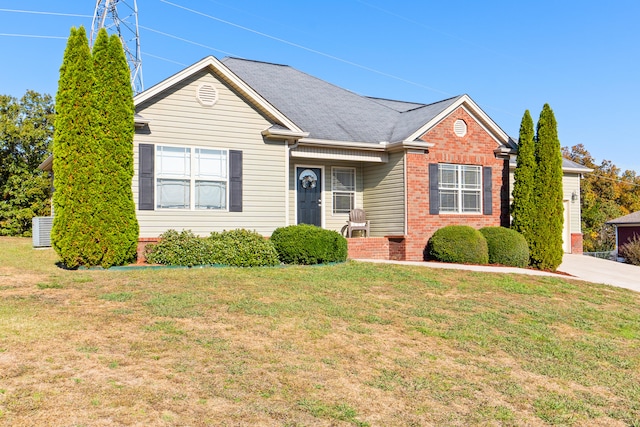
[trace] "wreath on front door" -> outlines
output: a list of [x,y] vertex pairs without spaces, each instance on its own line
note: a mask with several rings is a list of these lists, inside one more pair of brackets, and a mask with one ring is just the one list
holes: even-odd
[[300,173],[299,179],[301,182],[301,184],[304,189],[315,188],[317,184],[317,176],[313,171],[309,169],[306,169]]

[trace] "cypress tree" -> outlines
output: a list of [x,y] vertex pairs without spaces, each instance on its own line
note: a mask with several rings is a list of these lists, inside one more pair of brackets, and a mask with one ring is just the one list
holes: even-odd
[[95,265],[101,257],[101,252],[97,242],[98,234],[95,226],[96,182],[100,169],[99,148],[94,140],[94,98],[92,93],[94,81],[92,58],[84,28],[71,29],[60,70],[60,76],[56,98],[56,112],[53,151],[54,159],[54,219],[51,237],[52,244],[65,266],[72,268],[82,265]]
[[102,165],[99,184],[101,197],[98,202],[100,222],[100,240],[103,256],[100,262],[103,267],[122,264],[135,259],[139,229],[135,213],[135,206],[131,187],[133,172],[134,105],[129,69],[122,45],[117,35],[108,36],[106,30],[102,29],[99,33],[93,48],[95,83],[93,93],[96,112],[95,140],[99,141]]
[[537,124],[535,149],[536,165],[534,198],[536,207],[536,228],[530,248],[531,264],[537,268],[554,270],[562,263],[563,251],[562,242],[563,220],[562,158],[560,144],[557,133],[557,123],[553,112],[549,105],[545,103]]
[[536,204],[534,198],[534,185],[536,166],[534,131],[534,125],[529,110],[526,110],[521,122],[519,138],[518,144],[517,163],[514,173],[514,185],[512,194],[513,198],[512,213],[512,228],[522,234],[529,245],[531,246],[536,223]]

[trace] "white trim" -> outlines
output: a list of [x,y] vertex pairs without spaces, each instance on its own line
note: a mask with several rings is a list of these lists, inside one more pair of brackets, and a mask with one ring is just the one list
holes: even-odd
[[334,160],[356,162],[361,162],[384,163],[388,162],[388,155],[386,152],[374,151],[352,150],[340,148],[320,147],[316,147],[307,145],[291,150],[291,157],[311,159]]
[[[445,215],[484,215],[483,167],[481,165],[446,163],[438,163],[438,203],[439,207],[438,214]],[[462,195],[465,190],[462,186],[462,179],[463,167],[474,168],[478,170],[479,182],[478,189],[468,190],[479,194],[479,211],[465,212],[463,211],[464,203]],[[457,201],[458,209],[457,211],[443,211],[440,201],[440,194],[446,190],[455,191]],[[457,184],[456,188],[442,188],[441,169],[442,166],[455,166],[456,180]]]
[[212,56],[208,56],[148,89],[134,97],[134,105],[137,106],[204,69],[209,68],[219,73],[225,79],[241,91],[254,103],[281,123],[286,127],[294,131],[303,132],[300,128],[237,76],[233,72],[217,59]]
[[287,129],[271,129],[271,125],[270,127],[262,131],[261,133],[264,137],[269,138],[276,139],[295,140],[309,136],[309,132],[304,132],[294,131]]
[[333,147],[350,148],[374,151],[385,151],[386,147],[386,143],[382,142],[376,144],[365,142],[356,142],[332,140],[309,138],[306,137],[299,140],[299,144],[303,146],[326,147]]
[[[189,183],[189,208],[164,208],[158,207],[157,181],[159,175],[156,167],[154,167],[154,211],[195,212],[205,211],[208,212],[229,212],[230,195],[229,176],[230,157],[229,155],[230,149],[224,148],[206,147],[193,145],[158,144],[154,144],[154,164],[156,163],[158,147],[167,147],[188,149],[190,158]],[[195,158],[197,149],[220,151],[224,151],[226,156],[226,164],[225,195],[225,209],[199,209],[195,207],[196,203],[195,198],[195,184],[196,180],[195,171]],[[209,180],[213,182],[224,182],[221,180],[217,181]]]
[[[334,170],[339,169],[347,169],[353,171],[354,184],[353,197],[353,209],[357,208],[357,168],[348,166],[331,166],[331,190],[330,188],[331,196],[331,216],[342,216],[346,214],[348,215],[348,212],[335,212],[334,199],[333,178],[333,174]],[[346,191],[342,191],[342,193],[347,193]]]
[[[403,228],[404,226],[403,234],[406,236],[408,233],[409,226],[408,223],[408,218],[409,214],[408,209],[408,188],[407,165],[407,154],[406,150],[403,154],[403,181],[404,203],[404,223]],[[364,194],[364,189],[363,192]]]
[[476,122],[500,145],[507,145],[509,138],[507,134],[472,100],[469,96],[465,94],[431,120],[425,124],[408,137],[404,142],[409,142],[418,139],[429,130],[434,127],[460,107],[463,107],[472,117],[476,118]]
[[[572,206],[571,200],[563,199],[563,252],[566,253],[572,253],[571,236],[571,204]],[[566,217],[564,211],[566,208]],[[567,222],[565,225],[565,218]],[[564,239],[567,239],[566,242]]]
[[294,182],[296,183],[294,193],[294,206],[295,210],[294,225],[298,225],[297,210],[297,201],[298,197],[297,184],[297,168],[313,168],[321,170],[321,175],[320,184],[321,186],[320,191],[322,203],[320,207],[321,219],[321,228],[326,228],[325,215],[325,202],[327,198],[325,193],[325,189],[324,182],[326,178],[325,170],[325,166],[306,164],[299,164],[295,163],[293,168],[294,176]]

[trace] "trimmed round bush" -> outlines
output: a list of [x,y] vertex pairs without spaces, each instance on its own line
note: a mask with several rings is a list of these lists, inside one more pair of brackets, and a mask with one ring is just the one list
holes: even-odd
[[512,229],[501,227],[485,227],[479,230],[486,239],[488,247],[489,263],[518,267],[526,267],[529,262],[529,248],[526,240],[523,235]]
[[209,246],[206,241],[193,234],[190,230],[184,230],[180,233],[175,230],[168,230],[160,236],[159,242],[154,244],[148,244],[145,249],[145,256],[148,262],[154,264],[158,264],[180,266],[189,266],[210,264],[210,259],[211,251]]
[[477,230],[469,226],[461,225],[453,225],[441,228],[436,231],[429,240],[425,249],[425,260],[437,260],[442,262],[480,264],[487,264],[489,259],[487,242],[483,235]]
[[208,239],[208,244],[211,249],[211,254],[210,263],[241,267],[273,266],[279,264],[278,255],[272,243],[257,232],[239,229],[219,233],[213,232]]
[[347,257],[347,242],[345,238],[335,231],[323,229],[312,225],[304,224],[278,228],[272,234],[270,240],[273,244],[281,261],[286,264],[300,264],[307,265],[345,261]]

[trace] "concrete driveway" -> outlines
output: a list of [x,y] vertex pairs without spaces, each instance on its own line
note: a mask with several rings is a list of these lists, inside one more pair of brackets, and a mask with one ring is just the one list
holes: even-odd
[[564,254],[563,261],[558,270],[571,275],[578,279],[594,283],[601,283],[630,289],[640,293],[640,266],[636,266],[582,255],[568,254]]

